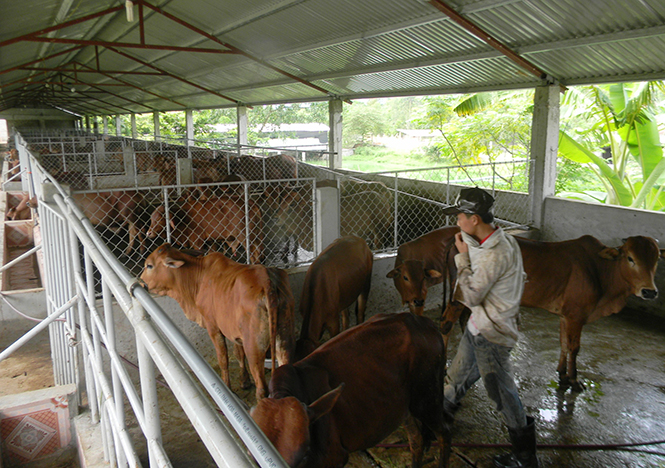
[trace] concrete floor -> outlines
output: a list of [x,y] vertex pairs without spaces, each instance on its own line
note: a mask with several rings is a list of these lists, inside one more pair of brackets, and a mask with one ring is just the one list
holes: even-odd
[[[543,467],[615,468],[624,467],[665,467],[665,448],[664,444],[634,446],[629,450],[589,449],[582,446],[642,443],[665,440],[665,320],[624,312],[586,326],[582,335],[582,345],[578,360],[579,373],[587,388],[584,393],[558,392],[556,368],[559,353],[558,316],[539,310],[523,310],[521,317],[522,337],[513,352],[514,369],[521,396],[529,414],[535,417],[538,429],[539,457]],[[481,468],[492,466],[491,456],[503,450],[492,445],[507,443],[507,435],[480,382],[466,396],[456,419],[453,438],[454,450],[450,463],[453,468],[475,466]],[[160,412],[163,418],[164,442],[175,467],[193,468],[215,466],[195,432],[187,430],[190,426],[182,412],[170,403],[170,390],[160,387]],[[41,359],[27,348],[23,351],[30,364],[22,365],[17,362],[4,362],[0,368],[3,386],[27,391],[23,378],[40,375],[39,385],[49,386],[49,357]],[[348,466],[355,468],[376,467],[388,468],[410,466],[408,449],[399,447],[378,447],[352,455]],[[384,442],[398,445],[406,443],[405,433],[400,429]],[[457,326],[450,343],[449,361],[454,354],[460,334]],[[138,453],[145,450],[135,426],[129,421],[129,430],[136,435]],[[428,468],[437,466],[436,453],[431,449],[426,456]],[[250,405],[254,403],[252,390],[238,393]],[[33,343],[42,349],[39,354],[49,353],[42,338]],[[438,316],[438,310],[427,313],[432,317]],[[3,334],[5,345],[8,337],[6,328]]]
[[[559,354],[558,317],[545,311],[524,309],[521,314],[521,337],[513,352],[513,367],[521,397],[528,413],[534,417],[537,425],[540,463],[545,467],[613,468],[624,467],[665,467],[665,445],[641,445],[625,450],[584,449],[590,445],[631,444],[665,440],[665,321],[626,312],[602,319],[584,327],[581,348],[578,358],[578,371],[586,386],[586,392],[576,393],[558,391],[556,368]],[[453,444],[494,444],[507,443],[507,434],[501,423],[500,416],[493,409],[480,381],[465,397],[462,408],[456,415]],[[451,467],[481,466],[492,466],[491,457],[502,449],[479,447],[455,447]],[[460,334],[458,326],[454,332],[455,342],[451,343],[449,358],[453,357]]]

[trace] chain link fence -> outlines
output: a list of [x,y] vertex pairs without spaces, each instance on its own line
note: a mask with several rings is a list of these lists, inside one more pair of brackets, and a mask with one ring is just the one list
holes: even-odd
[[[483,188],[496,198],[494,214],[498,225],[511,228],[528,224],[530,213],[530,200],[528,194],[530,160],[516,160],[506,162],[373,173],[343,173],[323,168],[308,168],[317,179],[337,180],[340,188],[340,229],[342,233],[353,233],[365,238],[374,251],[389,251],[434,229],[456,224],[456,218],[443,215],[442,208],[453,204],[461,188],[477,186]],[[381,232],[380,238],[375,237],[377,230]],[[378,228],[368,230],[370,225]]]
[[[374,252],[386,252],[437,228],[454,224],[456,219],[442,215],[442,207],[453,204],[460,189],[471,186],[483,187],[496,197],[495,215],[500,226],[513,227],[528,223],[530,212],[528,192],[530,164],[528,160],[474,165],[373,173],[345,173],[302,162],[297,152],[287,153],[271,148],[248,147],[233,151],[228,147],[182,146],[167,142],[93,136],[68,136],[59,141],[53,136],[32,135],[27,137],[32,152],[55,178],[70,185],[74,199],[130,271],[139,274],[146,255],[163,242],[169,242],[179,247],[203,252],[220,251],[236,261],[287,267],[310,261],[317,250],[317,185],[331,180],[338,189],[339,235],[354,234],[364,238]],[[262,154],[240,154],[250,151]]]

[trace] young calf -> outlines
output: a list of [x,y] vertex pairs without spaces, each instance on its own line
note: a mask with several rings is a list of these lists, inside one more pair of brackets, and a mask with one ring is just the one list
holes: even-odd
[[235,353],[240,365],[243,387],[247,388],[250,383],[245,364],[245,354],[256,385],[256,400],[267,396],[267,387],[264,372],[264,363],[267,349],[271,350],[273,370],[277,359],[281,365],[291,361],[295,343],[294,316],[294,301],[286,272],[276,268],[267,268],[261,265],[246,265],[235,262],[216,252],[202,257],[190,256],[168,245],[164,244],[151,253],[146,260],[141,278],[151,292],[171,297],[177,301],[188,318],[206,329],[215,347],[223,380],[230,387],[226,338],[235,343]]
[[446,467],[450,449],[450,422],[443,412],[443,387],[445,350],[440,332],[429,318],[402,313],[377,316],[336,336],[304,359],[294,364],[282,366],[274,371],[270,384],[270,398],[261,400],[251,411],[252,417],[291,467],[341,467],[347,462],[350,453],[375,446],[405,422],[412,454],[413,467],[422,467],[424,447],[434,433],[437,437],[440,450],[439,467]]

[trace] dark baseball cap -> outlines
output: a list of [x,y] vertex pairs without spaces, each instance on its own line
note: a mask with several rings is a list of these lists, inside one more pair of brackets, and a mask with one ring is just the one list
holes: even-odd
[[455,215],[459,213],[483,215],[490,212],[494,203],[494,199],[489,193],[479,187],[461,189],[454,205],[446,208],[442,211],[446,215]]

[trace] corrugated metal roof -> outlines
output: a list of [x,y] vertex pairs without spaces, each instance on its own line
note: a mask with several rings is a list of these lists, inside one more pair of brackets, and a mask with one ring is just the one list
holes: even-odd
[[[459,0],[442,5],[439,0],[210,0],[152,0],[133,7],[134,22],[128,22],[122,0],[25,0],[4,5],[0,31],[0,110],[14,107],[55,106],[83,115],[161,111],[316,100],[463,92],[537,86],[543,82],[539,72],[562,85],[665,78],[665,3],[661,0]],[[458,24],[465,21],[479,28],[505,49],[500,50]],[[446,5],[462,18],[456,22],[444,13]],[[531,63],[521,67],[516,62],[520,57]],[[517,53],[512,59],[503,53]]]

